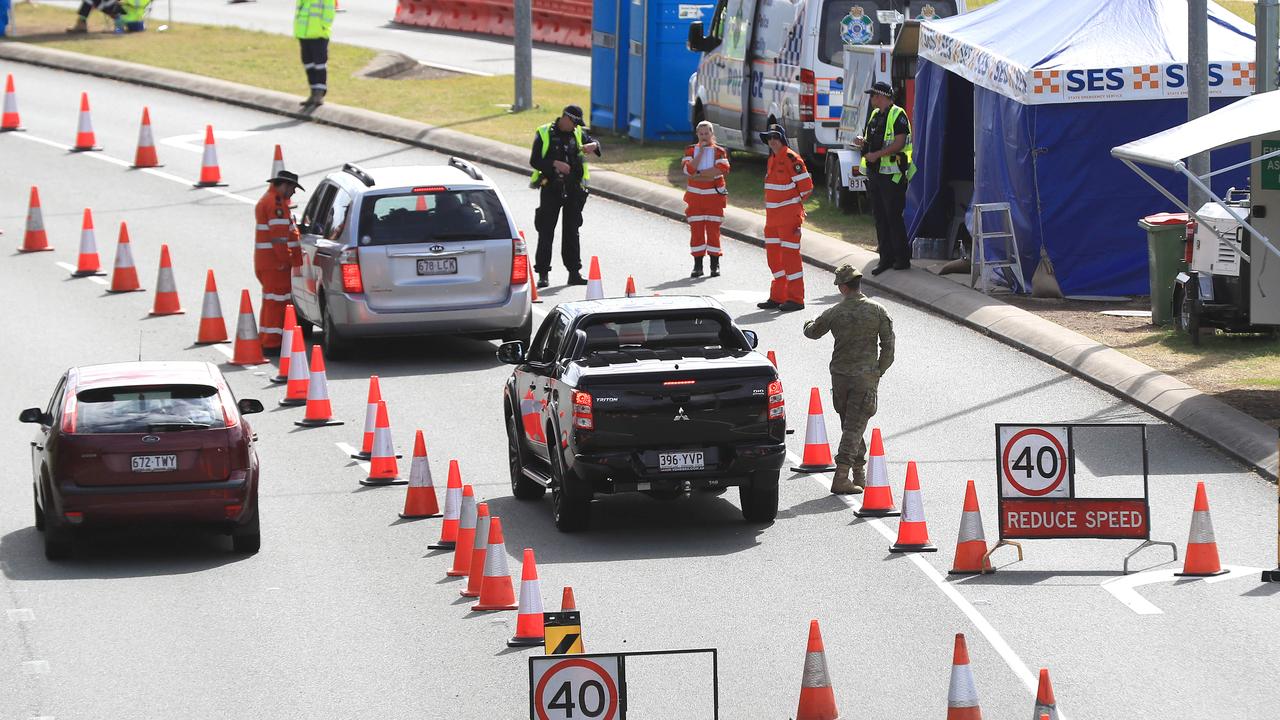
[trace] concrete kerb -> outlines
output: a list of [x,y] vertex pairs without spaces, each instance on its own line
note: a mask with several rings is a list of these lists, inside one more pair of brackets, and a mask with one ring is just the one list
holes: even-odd
[[[1265,424],[1135,360],[1036,315],[931,274],[891,272],[882,277],[864,280],[869,286],[938,313],[1080,377],[1175,424],[1273,480],[1280,469],[1280,455],[1276,449],[1276,431]],[[197,75],[15,42],[0,42],[1,59],[147,86],[341,128],[453,155],[517,173],[529,172],[524,149],[444,128],[366,110],[330,104],[304,114],[296,96]],[[682,192],[606,170],[592,172],[592,193],[677,220],[684,219]],[[821,233],[806,231],[803,256],[811,264],[829,271],[846,262],[868,272],[877,260],[875,254]],[[725,236],[762,247],[764,217],[736,208],[727,208],[722,232]]]

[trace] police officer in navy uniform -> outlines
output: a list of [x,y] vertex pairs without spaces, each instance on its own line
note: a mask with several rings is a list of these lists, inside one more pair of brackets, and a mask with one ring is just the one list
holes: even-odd
[[880,259],[872,274],[877,275],[889,269],[909,269],[911,255],[903,216],[905,209],[907,184],[914,174],[910,124],[905,111],[894,103],[891,85],[877,81],[867,92],[873,109],[864,127],[864,132],[854,142],[863,151],[859,169],[867,179],[867,187],[874,213],[877,236],[877,247]]
[[582,221],[582,211],[588,196],[589,168],[585,160],[586,152],[601,156],[600,143],[585,132],[582,108],[569,104],[555,121],[540,126],[536,131],[529,164],[534,168],[530,185],[540,190],[540,203],[535,215],[535,225],[538,235],[535,262],[538,287],[547,287],[555,229],[563,213],[561,257],[568,270],[568,285],[587,285],[587,280],[580,275],[581,265],[579,231]]

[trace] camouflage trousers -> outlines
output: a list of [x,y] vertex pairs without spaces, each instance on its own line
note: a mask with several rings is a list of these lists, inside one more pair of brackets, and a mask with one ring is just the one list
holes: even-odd
[[832,375],[832,405],[841,420],[842,433],[835,457],[837,464],[847,465],[857,471],[865,467],[867,447],[864,436],[869,419],[876,413],[879,373],[864,373],[853,375]]

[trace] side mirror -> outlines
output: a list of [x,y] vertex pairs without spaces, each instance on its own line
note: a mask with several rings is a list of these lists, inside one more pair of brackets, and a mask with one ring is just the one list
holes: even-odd
[[260,400],[250,398],[238,399],[237,406],[240,414],[244,415],[260,413],[264,411],[264,407]]
[[757,348],[759,343],[758,334],[752,330],[742,330],[743,334],[747,340],[750,347],[753,350]]
[[704,37],[703,25],[701,21],[694,21],[688,26],[687,47],[690,51],[697,52],[702,52]]
[[45,414],[41,408],[29,408],[21,411],[18,420],[23,423],[44,424],[49,424],[46,420]]
[[505,364],[516,365],[522,364],[525,360],[526,356],[526,351],[524,347],[524,343],[520,341],[502,342],[497,351],[497,358]]

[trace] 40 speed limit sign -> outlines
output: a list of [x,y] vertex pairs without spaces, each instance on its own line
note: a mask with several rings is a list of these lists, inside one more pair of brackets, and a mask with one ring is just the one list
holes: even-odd
[[531,717],[535,720],[624,720],[624,687],[620,659],[618,655],[582,656],[535,656],[530,658]]
[[1026,426],[1000,425],[997,434],[1001,498],[1067,498],[1072,496],[1071,449],[1071,434],[1066,426]]

